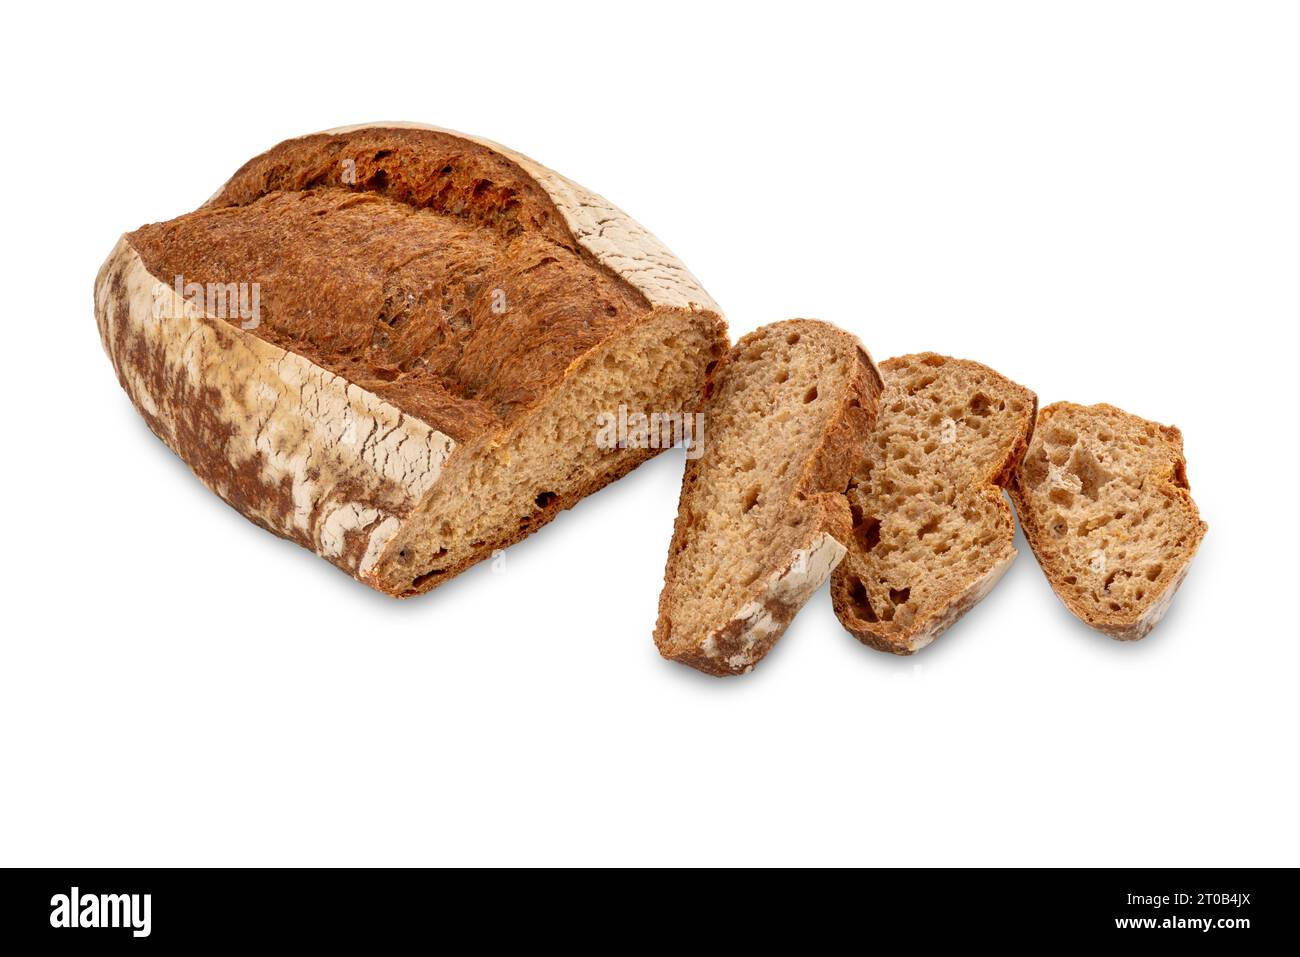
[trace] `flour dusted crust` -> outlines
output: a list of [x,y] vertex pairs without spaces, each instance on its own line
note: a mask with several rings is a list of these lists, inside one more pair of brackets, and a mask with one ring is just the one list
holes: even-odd
[[213,491],[259,525],[309,548],[361,579],[370,573],[380,552],[416,499],[432,487],[456,445],[450,438],[296,354],[278,348],[227,323],[207,318],[146,270],[137,253],[122,238],[101,269],[96,285],[96,311],[102,340],[125,389],[152,430],[182,457]]
[[[615,206],[528,158],[481,139],[418,124],[382,123],[340,128],[336,133],[424,130],[490,150],[505,170],[518,170],[521,190],[534,190],[556,215],[550,228],[641,300],[637,315],[580,349],[554,382],[538,373],[540,398],[527,396],[494,422],[489,417],[453,414],[431,421],[301,353],[293,342],[279,342],[209,314],[176,296],[169,275],[153,275],[129,235],[120,239],[97,276],[94,301],[102,340],[123,387],[154,432],[219,496],[262,527],[304,545],[365,583],[398,596],[426,590],[543,525],[563,509],[639,464],[657,450],[615,450],[579,480],[556,492],[536,515],[484,539],[439,577],[422,578],[398,560],[410,561],[414,521],[429,522],[428,503],[446,482],[449,467],[505,446],[544,412],[545,399],[593,372],[595,358],[608,358],[632,330],[689,328],[705,338],[697,367],[674,367],[679,389],[703,393],[710,350],[719,354],[726,348],[725,325],[711,297],[663,245]],[[239,173],[201,209],[215,209]]]

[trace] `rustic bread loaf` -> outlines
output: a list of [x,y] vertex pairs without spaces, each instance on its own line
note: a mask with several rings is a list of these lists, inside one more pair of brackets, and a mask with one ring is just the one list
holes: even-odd
[[987,594],[1015,558],[1013,516],[1001,489],[1023,454],[1033,427],[1036,395],[979,363],[926,353],[887,360],[880,367],[885,385],[876,424],[848,491],[853,527],[847,555],[832,577],[832,601],[842,624],[862,642],[879,650],[907,656],[926,646]]
[[1089,625],[1121,641],[1144,638],[1166,612],[1207,529],[1190,494],[1180,430],[1151,422],[1109,405],[1082,406],[1058,402],[1040,411],[1034,437],[1010,487],[1024,534],[1052,586],[1070,611]]
[[725,324],[712,300],[668,250],[620,210],[537,163],[488,142],[429,127],[382,123],[289,140],[249,162],[200,210],[122,236],[96,279],[96,312],[102,339],[122,385],[152,429],[220,496],[257,524],[308,547],[370,586],[399,597],[423,592],[549,522],[555,515],[657,453],[659,448],[605,447],[594,441],[598,417],[621,407],[670,413],[699,408],[713,367],[727,352]]
[[843,556],[850,529],[848,505],[843,495],[854,461],[872,425],[881,388],[880,374],[856,338],[824,322],[792,320],[765,326],[742,338],[732,349],[719,372],[714,395],[707,406],[702,455],[687,463],[654,637],[661,654],[713,675],[747,673],[770,649],[794,616]]

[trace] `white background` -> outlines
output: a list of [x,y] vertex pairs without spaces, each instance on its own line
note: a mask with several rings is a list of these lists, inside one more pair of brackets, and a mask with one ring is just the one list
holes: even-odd
[[[1300,640],[1294,619],[1296,322],[1300,315],[1300,29],[1285,4],[672,4],[317,4],[292,12],[279,4],[10,6],[4,40],[6,211],[3,233],[9,361],[4,364],[5,623],[0,655],[0,864],[807,864],[1298,865],[1296,731]],[[718,681],[658,658],[650,637],[683,461],[680,450],[658,458],[507,553],[501,571],[482,565],[423,598],[399,603],[367,590],[308,552],[260,531],[214,497],[149,433],[118,386],[96,336],[91,291],[96,270],[120,232],[193,209],[249,157],[292,135],[377,118],[420,120],[487,136],[531,155],[620,204],[678,253],[727,312],[733,335],[794,315],[833,320],[860,335],[878,359],[925,348],[984,361],[1051,400],[1106,401],[1184,429],[1192,490],[1211,529],[1170,615],[1146,641],[1121,645],[1076,623],[1053,595],[1027,548],[994,594],[931,647],[909,660],[872,652],[840,629],[823,590],[752,676]]]

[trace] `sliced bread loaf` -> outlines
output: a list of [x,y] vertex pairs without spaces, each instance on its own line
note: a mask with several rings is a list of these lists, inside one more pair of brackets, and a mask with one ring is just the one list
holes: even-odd
[[203,208],[121,237],[96,281],[96,313],[102,339],[123,386],[150,426],[212,490],[255,523],[313,550],[366,584],[397,597],[424,592],[525,536],[660,450],[658,446],[601,446],[591,440],[594,421],[623,406],[672,414],[700,409],[711,370],[729,347],[724,322],[711,298],[662,244],[613,205],[534,161],[486,141],[428,127],[383,123],[289,140],[247,163]]
[[1145,637],[1166,612],[1207,529],[1190,495],[1180,430],[1151,422],[1105,404],[1087,407],[1058,402],[1041,410],[1033,440],[1010,488],[1025,536],[1052,586],[1069,610],[1089,625],[1120,641]]
[[926,353],[887,360],[880,367],[886,385],[876,425],[848,490],[853,529],[847,556],[831,580],[834,608],[843,625],[862,642],[879,650],[907,656],[931,642],[990,591],[1015,557],[1013,516],[1001,490],[1025,450],[1033,425],[1036,400],[1034,393],[978,363]]
[[855,337],[824,322],[792,320],[763,327],[738,341],[719,370],[716,391],[707,407],[702,455],[687,464],[654,638],[663,656],[718,676],[748,672],[772,647],[803,603],[820,587],[844,553],[850,530],[849,509],[843,494],[856,457],[871,428],[882,384],[871,358]]

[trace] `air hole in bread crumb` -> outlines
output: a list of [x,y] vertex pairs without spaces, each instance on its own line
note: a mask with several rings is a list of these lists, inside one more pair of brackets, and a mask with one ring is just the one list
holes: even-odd
[[855,578],[850,587],[849,595],[850,603],[857,617],[869,623],[877,623],[879,619],[871,605],[865,585],[861,580]]
[[544,509],[553,503],[557,497],[556,493],[549,491],[544,491],[537,494],[535,498],[535,504],[540,509]]
[[742,499],[742,513],[748,513],[756,504],[761,492],[761,486],[755,485],[748,489]]
[[879,518],[872,516],[863,517],[856,508],[852,509],[854,516],[854,533],[860,547],[865,554],[873,550],[880,541],[880,529],[881,523]]
[[971,398],[969,403],[969,407],[972,413],[980,417],[984,417],[990,414],[991,399],[986,395],[982,393],[978,393]]
[[918,529],[917,534],[918,539],[923,539],[926,535],[934,533],[938,529],[940,522],[940,518],[936,516],[930,519],[926,522]]
[[1113,480],[1114,476],[1102,467],[1090,450],[1081,446],[1075,449],[1070,459],[1069,470],[1079,479],[1082,493],[1093,501],[1097,501],[1101,487]]
[[421,588],[425,584],[437,577],[445,574],[446,569],[433,569],[414,578],[411,586],[413,590]]
[[1150,581],[1154,582],[1159,578],[1163,571],[1163,564],[1156,564],[1149,567],[1146,571],[1146,578]]
[[775,377],[775,382],[779,384],[785,383],[789,378],[789,372],[787,368],[783,367],[777,370]]
[[793,332],[788,336],[786,341],[788,345],[795,345],[799,342],[801,337],[798,332]]
[[803,399],[804,403],[810,403],[816,400],[818,396],[818,391],[815,385],[808,390]]
[[895,606],[904,604],[909,600],[910,594],[910,587],[906,587],[901,589],[896,589],[890,588],[889,593],[890,600]]

